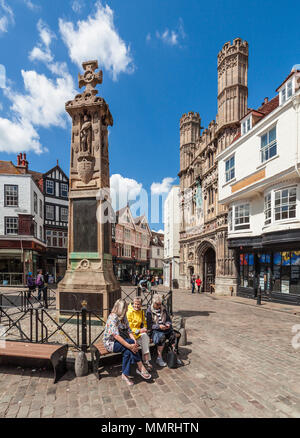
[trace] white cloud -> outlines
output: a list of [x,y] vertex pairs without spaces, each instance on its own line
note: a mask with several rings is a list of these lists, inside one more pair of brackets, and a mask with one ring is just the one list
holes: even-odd
[[146,37],[146,41],[148,42],[151,41],[151,35],[149,32]]
[[174,31],[169,31],[169,29],[167,29],[162,33],[160,34],[157,30],[156,35],[157,38],[162,40],[165,44],[174,46],[178,44],[178,34]]
[[77,93],[74,87],[73,79],[69,73],[66,63],[55,62],[50,49],[51,42],[56,36],[42,20],[39,21],[37,26],[40,38],[40,42],[33,49],[30,53],[29,58],[34,61],[41,61],[45,63],[49,69],[56,77],[52,79],[33,70],[27,71],[21,70],[22,77],[24,82],[24,93],[15,92],[12,87],[9,86],[3,89],[5,95],[12,103],[10,109],[12,114],[10,119],[0,118],[0,151],[13,152],[19,151],[20,147],[25,151],[32,150],[39,154],[48,150],[42,146],[36,128],[40,126],[46,128],[53,126],[61,127],[65,127],[67,118],[65,110],[65,102],[73,98]]
[[12,11],[11,7],[6,4],[5,0],[0,0],[0,11],[1,11],[3,15],[0,19],[0,32],[3,33],[7,32],[8,30],[9,25],[12,24],[12,25],[15,23],[13,9]]
[[177,178],[167,177],[163,179],[161,183],[153,182],[151,186],[151,193],[154,194],[159,195],[164,193],[168,193],[170,191],[172,184],[175,180]]
[[59,27],[63,40],[68,48],[70,59],[81,68],[82,62],[93,59],[97,59],[101,68],[103,66],[110,73],[115,81],[121,72],[131,73],[134,69],[132,58],[130,54],[130,49],[119,35],[115,27],[113,12],[111,8],[107,5],[104,7],[100,2],[96,2],[96,13],[92,16],[88,16],[86,20],[78,21],[76,25],[61,18],[59,20]]
[[161,230],[156,231],[158,230],[151,230],[157,233],[164,234],[164,230],[160,229]]
[[50,47],[52,40],[56,38],[56,36],[45,23],[40,19],[37,25],[39,34],[40,40],[37,44],[32,50],[29,54],[29,59],[32,61],[40,61],[45,63],[48,68],[54,75],[61,76],[68,76],[69,74],[67,64],[64,62],[54,62],[54,58],[52,53]]
[[32,61],[36,60],[48,63],[48,62],[52,62],[53,58],[53,57],[49,51],[45,51],[39,47],[34,47],[30,53],[29,55],[29,59]]
[[4,65],[0,64],[0,88],[6,88],[6,69]]
[[25,71],[21,70],[26,94],[15,93],[11,88],[4,89],[5,96],[13,103],[10,109],[12,112],[12,119],[0,118],[0,151],[9,153],[14,152],[18,152],[21,147],[23,151],[32,150],[39,154],[48,150],[41,145],[39,135],[36,129],[39,126],[45,127],[56,126],[64,127],[66,124],[66,115],[64,106],[65,102],[74,96],[73,81],[70,74],[63,78],[58,78],[53,82],[45,76],[33,71]]
[[29,55],[29,59],[32,61],[38,60],[47,63],[51,63],[53,60],[53,56],[50,49],[50,45],[53,39],[56,38],[55,34],[50,30],[46,23],[45,23],[40,19],[38,22],[37,26],[41,42],[38,43],[32,50]]
[[180,17],[179,22],[179,23],[176,29],[177,30],[170,30],[167,28],[162,32],[156,31],[156,37],[161,40],[162,40],[164,44],[171,46],[180,46],[180,41],[186,37],[184,30],[183,23],[183,21]]
[[73,0],[71,5],[72,9],[75,13],[80,13],[82,9],[84,6],[84,0]]
[[35,4],[30,0],[24,0],[25,5],[30,9],[32,10],[36,10],[39,9],[39,6]]
[[38,154],[40,154],[43,150],[39,140],[39,135],[30,123],[16,120],[12,121],[4,118],[0,118],[0,152],[15,153],[20,151],[20,149],[25,152],[32,150]]
[[9,89],[6,93],[8,98],[13,102],[11,109],[18,114],[21,119],[37,126],[41,126],[45,127],[56,126],[64,127],[66,125],[65,120],[65,102],[73,98],[76,93],[72,77],[68,74],[63,77],[59,77],[54,80],[48,79],[45,75],[32,71],[26,71],[22,70],[21,72],[24,82],[24,86],[27,94],[19,94],[14,92]]
[[111,195],[112,199],[113,209],[118,210],[126,206],[130,200],[136,200],[137,196],[141,193],[142,188],[142,184],[137,182],[136,180],[124,177],[119,174],[113,174],[110,178]]

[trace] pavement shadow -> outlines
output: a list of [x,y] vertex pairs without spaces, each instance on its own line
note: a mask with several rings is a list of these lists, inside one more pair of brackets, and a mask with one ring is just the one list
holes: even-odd
[[[116,365],[105,365],[99,369],[100,371],[100,377],[101,375],[100,382],[103,379],[111,377],[115,377],[121,379],[122,371],[122,365],[118,364],[114,364]],[[155,367],[155,365],[153,368],[150,373],[152,377],[152,378],[148,380],[144,379],[136,373],[135,369],[136,369],[135,365],[131,366],[131,371],[130,375],[135,378],[133,380],[135,385],[136,385],[142,382],[147,382],[145,383],[151,384],[155,383],[155,379],[159,378],[159,376]],[[125,388],[127,386],[125,382],[124,383]]]
[[174,312],[174,316],[175,315],[181,316],[186,318],[190,317],[199,316],[209,316],[209,315],[217,312],[213,311],[204,311],[186,310],[180,310],[182,311]]

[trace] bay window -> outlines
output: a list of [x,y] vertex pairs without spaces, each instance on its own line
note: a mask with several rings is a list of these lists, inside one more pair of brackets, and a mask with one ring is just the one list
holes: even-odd
[[275,192],[275,209],[274,207],[275,215],[275,221],[277,221],[296,217],[296,186],[291,188],[286,188]]
[[235,206],[235,231],[240,230],[249,229],[250,227],[250,209],[249,204],[243,204]]
[[266,195],[264,199],[264,207],[265,225],[272,223],[271,222],[271,193],[270,193]]

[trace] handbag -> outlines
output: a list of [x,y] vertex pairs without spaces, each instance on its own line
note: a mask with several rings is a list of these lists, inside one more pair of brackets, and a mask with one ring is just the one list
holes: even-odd
[[171,349],[170,348],[167,354],[167,363],[168,367],[172,369],[177,368],[177,356],[175,352]]
[[130,337],[129,334],[128,329],[124,328],[119,328],[119,334],[122,338],[126,340],[127,339]]

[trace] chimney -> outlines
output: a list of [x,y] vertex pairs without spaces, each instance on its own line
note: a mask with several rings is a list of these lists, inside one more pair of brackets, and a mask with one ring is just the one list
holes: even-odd
[[28,161],[26,159],[26,153],[20,153],[17,157],[17,164],[16,168],[24,174],[28,172]]

